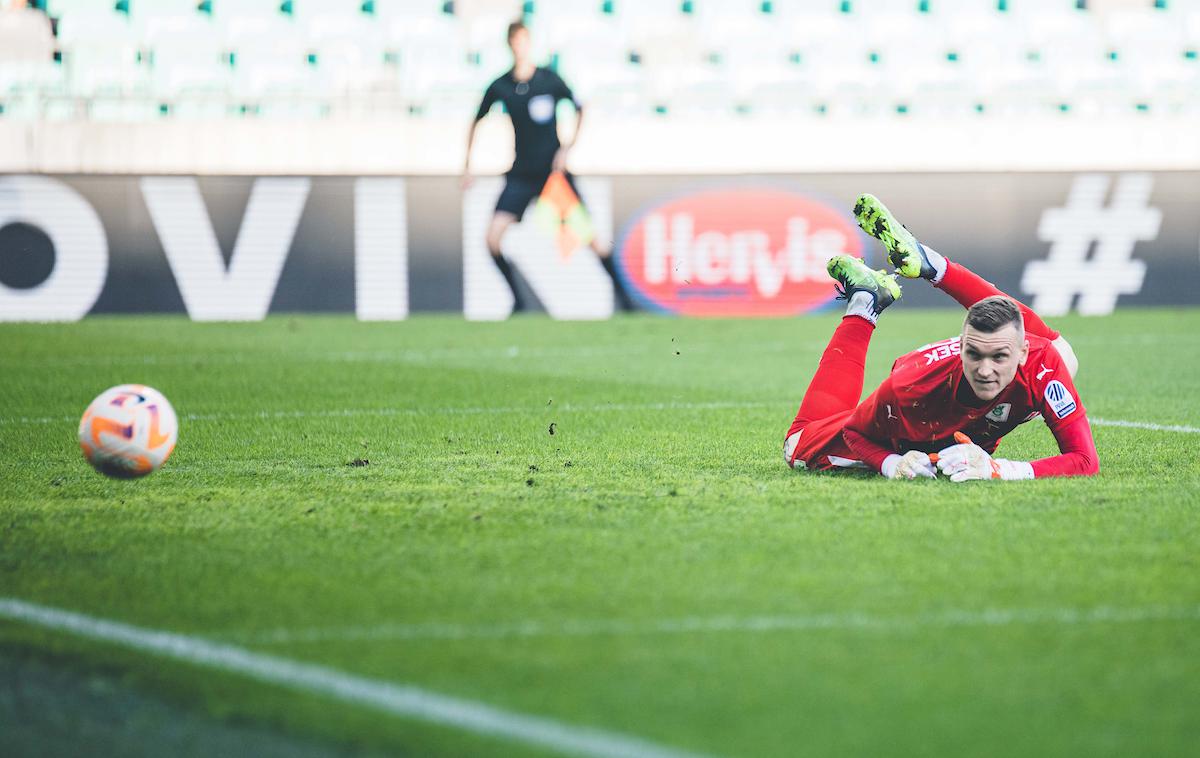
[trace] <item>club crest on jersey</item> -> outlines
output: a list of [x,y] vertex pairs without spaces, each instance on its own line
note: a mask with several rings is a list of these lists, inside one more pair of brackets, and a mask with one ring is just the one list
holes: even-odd
[[1011,407],[1011,403],[1001,403],[986,414],[986,419],[991,422],[1002,423],[1007,421],[1010,415]]
[[959,338],[953,338],[922,346],[918,351],[928,351],[923,353],[927,366],[953,356],[958,356],[961,351],[961,343]]
[[554,115],[555,111],[555,101],[553,97],[549,95],[537,95],[529,100],[528,107],[530,116],[536,123],[548,123]]
[[1062,419],[1076,410],[1077,405],[1073,397],[1062,382],[1053,379],[1045,388],[1044,396],[1047,403],[1057,418]]

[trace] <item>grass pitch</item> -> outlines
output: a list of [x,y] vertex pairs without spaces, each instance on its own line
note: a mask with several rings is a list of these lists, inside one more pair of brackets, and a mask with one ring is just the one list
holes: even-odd
[[[579,725],[618,731],[679,749],[729,756],[858,755],[1184,755],[1200,746],[1200,347],[1200,310],[1162,310],[1054,320],[1080,357],[1079,391],[1091,418],[1177,428],[1094,427],[1103,468],[1096,479],[1003,483],[889,482],[873,476],[794,473],[781,463],[782,438],[837,316],[780,321],[687,321],[634,316],[601,323],[556,323],[534,317],[484,324],[426,316],[395,324],[361,324],[345,318],[281,317],[257,324],[191,324],[177,318],[95,318],[73,325],[0,325],[0,595],[192,635]],[[514,755],[545,754],[526,744],[472,735],[9,621],[0,621],[0,754]],[[74,441],[78,415],[100,390],[124,382],[148,383],[166,393],[181,417],[180,445],[163,471],[139,482],[110,481],[88,469]],[[961,312],[894,310],[881,319],[868,364],[868,391],[901,352],[957,332]],[[1034,421],[1004,440],[999,455],[1026,460],[1056,451],[1045,425]]]

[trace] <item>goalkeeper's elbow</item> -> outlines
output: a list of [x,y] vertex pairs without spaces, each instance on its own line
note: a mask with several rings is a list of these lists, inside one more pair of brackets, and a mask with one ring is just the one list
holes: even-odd
[[1082,451],[1071,453],[1076,465],[1075,469],[1072,473],[1079,476],[1093,476],[1099,472],[1099,463],[1098,456],[1094,450],[1088,451]]

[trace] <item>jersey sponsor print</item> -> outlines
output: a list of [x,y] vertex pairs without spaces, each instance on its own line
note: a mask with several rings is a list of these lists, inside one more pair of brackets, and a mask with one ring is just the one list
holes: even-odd
[[628,225],[616,250],[628,288],[646,307],[689,316],[787,316],[811,311],[829,303],[835,295],[825,268],[828,258],[839,253],[862,258],[864,246],[862,233],[842,210],[794,191],[763,187],[735,187],[699,191],[667,200],[642,212]]
[[961,351],[961,337],[955,337],[933,343],[923,346],[916,351],[921,353],[924,360],[924,365],[927,366],[951,357],[956,357],[960,355]]

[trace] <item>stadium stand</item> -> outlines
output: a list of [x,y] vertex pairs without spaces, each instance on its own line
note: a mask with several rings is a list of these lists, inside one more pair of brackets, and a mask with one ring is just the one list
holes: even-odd
[[[579,174],[662,173],[727,174],[872,170],[998,171],[1200,167],[1195,125],[1200,112],[1200,0],[516,0],[37,0],[0,0],[0,172],[452,175],[462,169],[466,130],[485,86],[510,65],[503,29],[516,16],[531,26],[537,60],[558,70],[589,109],[582,138],[571,154]],[[512,131],[506,118],[488,118],[478,129],[479,173],[501,173],[511,162]],[[562,102],[559,122],[569,129],[575,111]]]
[[533,28],[544,62],[563,71],[585,98],[615,112],[673,115],[766,112],[770,113],[935,116],[966,112],[1017,115],[1049,110],[1112,114],[1133,110],[1191,114],[1200,109],[1200,1],[1191,0],[707,0],[533,0],[522,3],[481,0],[45,0],[30,8],[19,2],[0,16],[0,94],[4,118],[124,120],[226,116],[311,118],[366,112],[410,115],[469,114],[483,85],[509,65],[503,32],[506,22],[521,14]]

